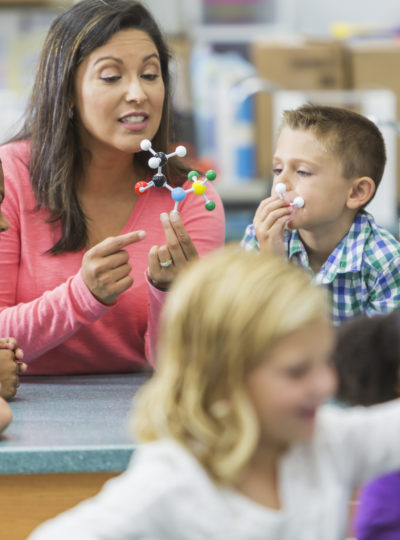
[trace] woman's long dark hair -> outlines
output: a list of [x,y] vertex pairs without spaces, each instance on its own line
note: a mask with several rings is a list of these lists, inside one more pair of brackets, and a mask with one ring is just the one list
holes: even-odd
[[[73,98],[74,82],[77,68],[86,57],[109,40],[116,32],[131,28],[146,32],[153,41],[158,51],[165,90],[165,96],[160,126],[153,140],[155,151],[169,152],[170,100],[169,51],[162,34],[153,17],[141,3],[130,0],[82,0],[58,16],[53,22],[43,47],[25,122],[21,130],[12,140],[31,139],[32,149],[29,167],[32,185],[39,208],[46,208],[50,213],[50,222],[60,221],[62,233],[61,237],[49,251],[54,254],[82,249],[87,244],[87,230],[86,219],[77,197],[77,185],[82,174],[83,154],[76,126],[68,115]],[[165,166],[165,172],[171,182],[183,183],[186,170],[176,159],[170,159]],[[138,152],[134,160],[147,168],[148,153]]]

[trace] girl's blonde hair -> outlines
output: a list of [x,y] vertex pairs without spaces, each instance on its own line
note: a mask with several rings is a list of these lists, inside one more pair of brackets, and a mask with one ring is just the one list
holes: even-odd
[[158,351],[158,363],[155,375],[137,394],[133,422],[138,441],[151,441],[167,437],[172,438],[185,446],[218,482],[231,483],[235,481],[253,454],[259,438],[259,429],[256,416],[245,387],[245,380],[248,373],[268,356],[272,348],[284,337],[328,313],[325,292],[313,285],[305,271],[271,255],[267,256],[241,252],[236,248],[226,248],[212,253],[188,267],[179,277],[169,294],[162,314]]

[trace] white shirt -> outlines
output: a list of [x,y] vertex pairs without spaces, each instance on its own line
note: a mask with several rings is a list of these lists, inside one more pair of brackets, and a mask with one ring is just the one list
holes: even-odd
[[279,487],[282,507],[280,511],[268,509],[250,500],[234,490],[216,485],[195,458],[181,446],[171,440],[164,440],[139,446],[126,472],[107,482],[99,494],[41,526],[30,536],[29,540],[262,540],[342,540],[345,536],[349,499],[354,489],[369,478],[400,467],[400,399],[389,403],[368,408],[341,409],[330,406],[322,407],[318,415],[315,434],[311,443],[295,445],[281,460],[279,475]]

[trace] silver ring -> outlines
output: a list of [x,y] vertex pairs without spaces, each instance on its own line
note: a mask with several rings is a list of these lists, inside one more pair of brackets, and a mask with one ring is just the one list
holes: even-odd
[[172,265],[173,262],[172,259],[170,259],[164,262],[160,262],[160,266],[164,268],[167,268]]

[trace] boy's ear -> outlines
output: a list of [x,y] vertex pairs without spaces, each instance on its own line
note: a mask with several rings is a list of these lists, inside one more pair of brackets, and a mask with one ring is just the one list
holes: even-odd
[[353,180],[351,189],[348,196],[347,203],[347,207],[350,209],[358,209],[366,205],[373,196],[375,192],[375,184],[373,180],[369,177],[361,177]]

